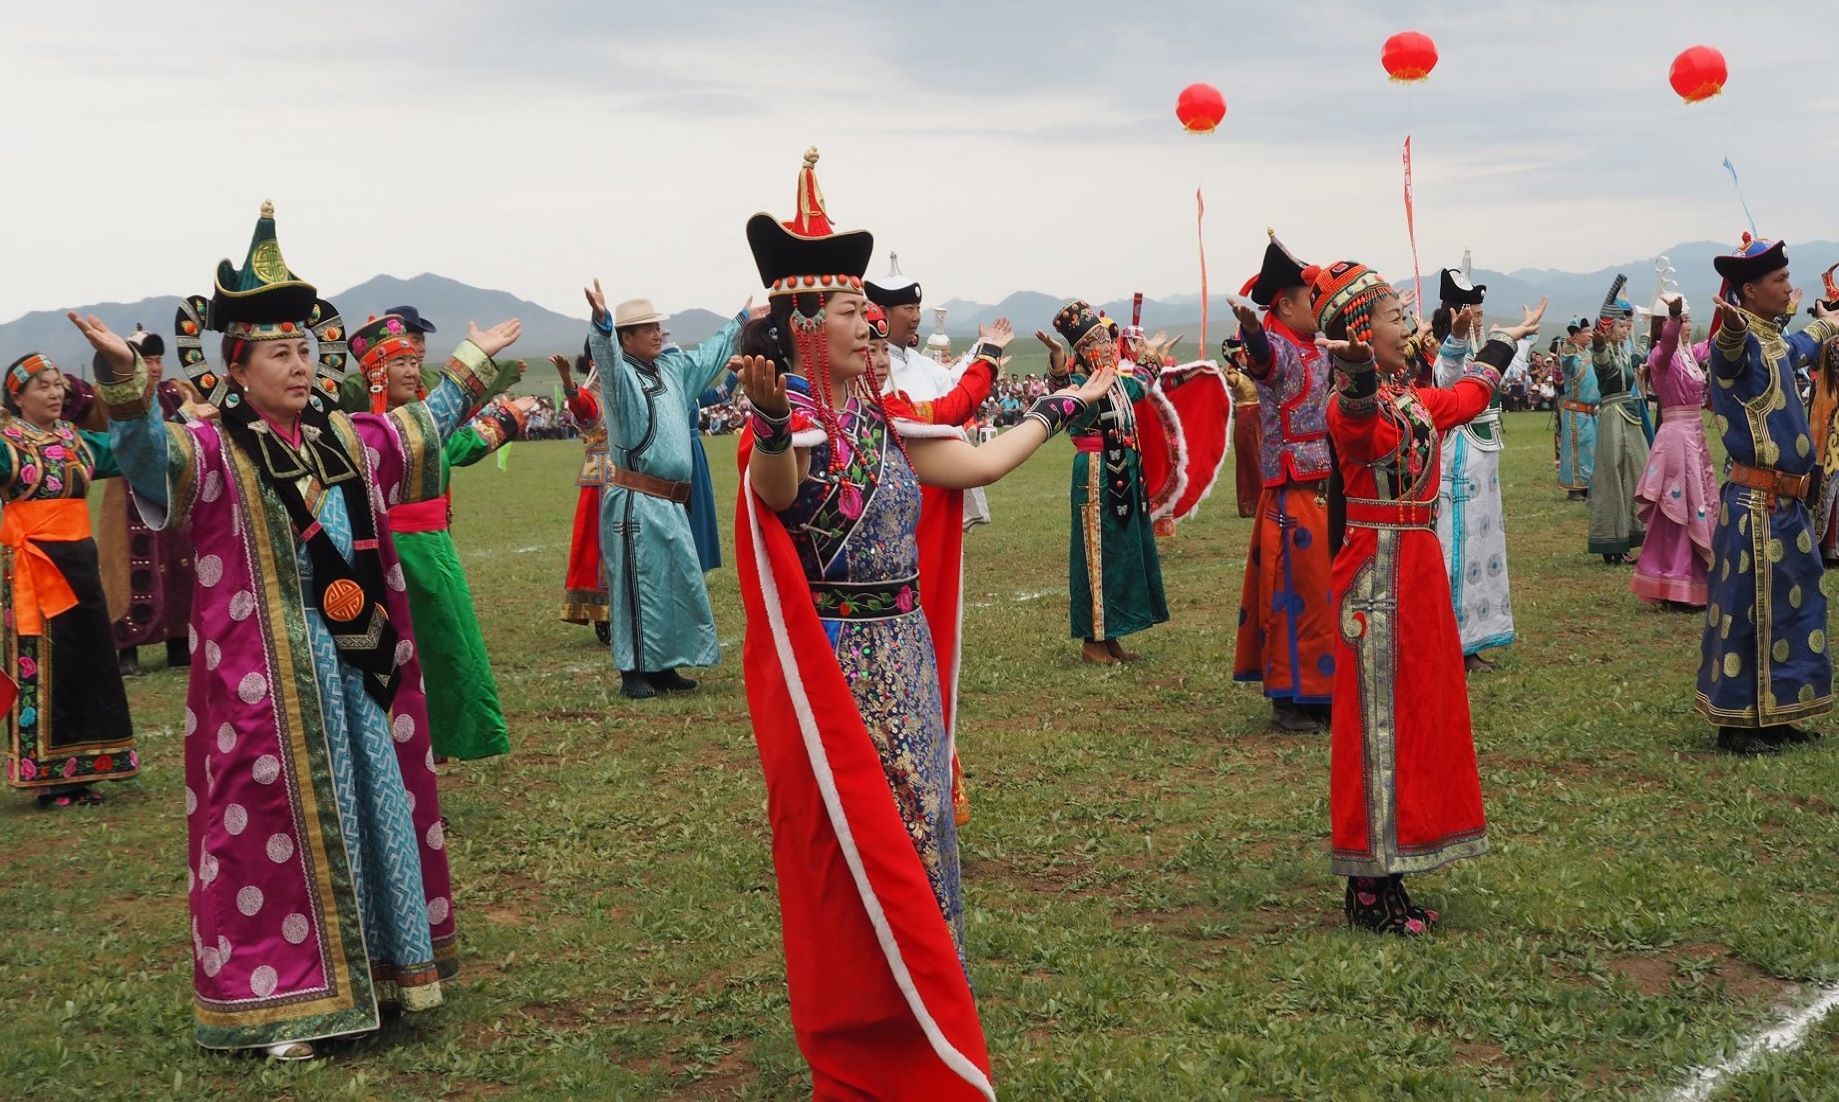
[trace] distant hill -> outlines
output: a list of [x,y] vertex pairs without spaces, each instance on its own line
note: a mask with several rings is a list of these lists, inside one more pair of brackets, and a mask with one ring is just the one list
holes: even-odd
[[[469,320],[486,326],[511,317],[519,317],[525,329],[513,352],[536,366],[553,353],[578,354],[588,329],[588,318],[563,315],[504,291],[484,289],[442,276],[426,273],[406,279],[383,274],[329,297],[351,329],[394,306],[411,305],[438,327],[432,349],[442,354],[465,336]],[[0,325],[0,365],[30,351],[41,351],[74,374],[89,377],[91,356],[88,346],[60,311],[35,311]],[[127,334],[139,324],[170,337],[179,299],[175,296],[157,296],[131,303],[99,303],[73,307],[85,314],[96,314],[115,330]],[[691,308],[668,318],[666,325],[674,341],[692,347],[720,329],[731,316]]]
[[[514,351],[534,364],[557,352],[578,352],[587,329],[588,319],[568,317],[502,291],[482,289],[438,275],[424,274],[406,280],[384,274],[329,297],[351,328],[395,305],[413,305],[439,328],[432,347],[443,352],[465,336],[468,320],[487,325],[514,316],[523,320],[524,332]],[[61,311],[35,311],[0,326],[0,363],[30,351],[41,351],[73,373],[89,377],[91,356],[87,345]],[[112,328],[126,334],[138,323],[169,336],[179,303],[178,296],[158,296],[131,303],[100,303],[73,307],[83,313],[98,315]]]
[[482,289],[435,274],[421,274],[407,280],[383,274],[330,297],[352,329],[393,306],[411,305],[437,326],[437,333],[430,341],[431,353],[444,354],[466,336],[468,321],[487,326],[515,316],[523,322],[523,333],[511,353],[535,364],[558,352],[578,352],[588,330],[588,318],[563,315],[503,291]]
[[[1616,273],[1628,275],[1627,299],[1639,307],[1653,302],[1656,283],[1655,258],[1646,258],[1580,274],[1552,269],[1521,269],[1508,273],[1476,268],[1474,279],[1488,287],[1489,317],[1505,321],[1518,319],[1520,305],[1533,306],[1542,295],[1550,299],[1543,333],[1559,335],[1567,318],[1584,314],[1594,318]],[[947,329],[958,346],[975,334],[977,326],[1006,315],[1025,335],[1047,326],[1064,299],[1036,292],[1021,292],[991,306],[960,298],[948,301]],[[1708,305],[1719,285],[1711,259],[1730,250],[1730,244],[1702,241],[1678,244],[1664,252],[1701,326],[1709,324]],[[1194,294],[1144,300],[1143,323],[1147,329],[1187,334],[1184,352],[1193,355],[1199,332],[1200,295]],[[1811,296],[1821,290],[1820,273],[1839,260],[1839,241],[1791,243],[1790,251],[1796,283]],[[1210,295],[1210,340],[1215,343],[1231,327],[1231,300],[1217,293]],[[1123,297],[1098,304],[1110,317],[1127,319],[1132,301]],[[1437,268],[1424,272],[1424,294],[1432,300],[1437,294]],[[1409,272],[1387,272],[1402,286],[1409,282]]]
[[[535,364],[553,353],[578,353],[587,328],[587,318],[562,315],[507,292],[480,288],[426,272],[409,279],[380,275],[330,297],[352,327],[393,305],[412,304],[440,328],[433,346],[439,351],[464,336],[468,319],[484,324],[517,315],[526,327],[515,352]],[[1519,306],[1550,296],[1546,334],[1559,334],[1568,316],[1595,315],[1616,272],[1629,275],[1628,299],[1642,307],[1652,302],[1655,286],[1654,259],[1643,258],[1591,272],[1577,273],[1548,269],[1520,269],[1507,273],[1476,269],[1476,281],[1487,285],[1491,318],[1516,320]],[[43,352],[78,375],[89,375],[90,353],[61,310],[32,312],[0,325],[0,364],[32,350]],[[960,349],[982,324],[1007,316],[1024,337],[1049,326],[1064,297],[1039,291],[1019,291],[992,305],[960,298],[945,301],[948,332]],[[1702,326],[1709,321],[1706,306],[1718,285],[1711,258],[1728,250],[1728,244],[1701,241],[1678,244],[1665,252]],[[96,314],[118,331],[131,331],[137,322],[169,334],[179,298],[157,296],[131,303],[97,303],[74,308]],[[1185,354],[1194,354],[1199,332],[1200,296],[1192,294],[1144,301],[1143,323],[1148,329],[1186,333]],[[1839,242],[1813,241],[1791,245],[1796,282],[1811,294],[1818,292],[1821,272],[1839,260]],[[688,308],[665,322],[673,341],[691,347],[715,333],[732,315]],[[1232,325],[1230,299],[1217,292],[1210,296],[1210,339],[1216,342]],[[1129,316],[1129,298],[1100,302],[1100,308],[1121,321]],[[1436,269],[1425,272],[1425,295],[1436,296]],[[930,332],[934,324],[929,310],[921,331]],[[1387,273],[1402,282],[1406,273]]]

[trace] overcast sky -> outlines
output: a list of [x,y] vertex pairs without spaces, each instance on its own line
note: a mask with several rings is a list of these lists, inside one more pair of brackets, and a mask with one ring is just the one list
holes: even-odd
[[[1765,236],[1839,238],[1839,93],[1810,4],[1695,0],[1449,0],[1445,3],[1023,0],[995,3],[594,3],[553,0],[279,4],[115,1],[10,6],[0,38],[0,146],[7,154],[0,317],[88,302],[207,290],[218,257],[242,258],[261,201],[274,200],[289,265],[330,292],[373,276],[431,271],[575,312],[582,281],[599,274],[613,297],[652,295],[664,309],[734,306],[758,288],[742,225],[758,209],[789,217],[802,150],[821,148],[820,181],[838,226],[875,232],[878,272],[892,248],[932,298],[994,299],[1024,289],[1094,297],[1198,290],[1193,192],[1204,177],[1212,286],[1231,291],[1255,268],[1267,224],[1308,260],[1365,259],[1397,279],[1409,273],[1398,153],[1407,128],[1415,134],[1419,247],[1428,271],[1473,248],[1477,267],[1590,269],[1652,254],[1680,240],[1734,238],[1746,225],[1721,159],[1732,156]],[[1671,57],[1696,41],[1723,48],[1732,72],[1724,97],[1688,108],[1665,83]],[[1387,82],[1377,59],[1383,38],[1405,28],[1432,34],[1443,58],[1429,82],[1408,88]],[[1171,113],[1180,87],[1204,79],[1223,88],[1230,114],[1212,138],[1184,135]]]

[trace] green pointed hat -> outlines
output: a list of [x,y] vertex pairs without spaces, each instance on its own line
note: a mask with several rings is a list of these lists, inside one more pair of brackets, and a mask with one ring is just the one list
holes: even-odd
[[249,340],[267,340],[307,336],[318,295],[316,289],[289,270],[278,245],[273,203],[264,201],[244,265],[239,270],[227,259],[220,261],[215,279],[214,294],[209,306],[208,329]]

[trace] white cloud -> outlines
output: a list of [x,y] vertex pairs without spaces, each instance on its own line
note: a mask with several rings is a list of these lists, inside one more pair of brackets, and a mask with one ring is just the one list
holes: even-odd
[[[1416,134],[1419,250],[1428,270],[1473,247],[1480,266],[1591,268],[1743,228],[1722,158],[1734,157],[1764,231],[1798,239],[1839,236],[1830,196],[1839,150],[1822,136],[1838,103],[1805,12],[1738,20],[1711,0],[1380,5],[1342,0],[1281,8],[1243,1],[1125,6],[1088,1],[918,5],[682,3],[322,3],[309,10],[215,0],[178,7],[116,0],[13,13],[0,53],[0,136],[10,160],[0,314],[205,288],[218,257],[240,259],[259,202],[277,202],[284,252],[295,269],[331,291],[377,274],[433,271],[573,310],[581,283],[598,274],[616,296],[649,294],[668,309],[733,306],[757,287],[741,226],[759,208],[789,214],[801,151],[821,147],[820,177],[838,224],[876,232],[879,269],[891,247],[934,296],[991,299],[1020,288],[1107,298],[1136,289],[1167,295],[1196,289],[1193,189],[1204,177],[1213,286],[1233,289],[1255,266],[1267,224],[1310,259],[1363,258],[1398,278],[1408,269],[1398,147],[1408,127]],[[1726,96],[1689,109],[1664,84],[1672,54],[1699,39],[1722,46],[1733,69]],[[1410,90],[1387,84],[1376,59],[1385,34],[1411,25],[1437,37],[1444,58],[1430,82]],[[1231,110],[1215,138],[1187,138],[1171,117],[1176,91],[1201,78],[1221,85]]]

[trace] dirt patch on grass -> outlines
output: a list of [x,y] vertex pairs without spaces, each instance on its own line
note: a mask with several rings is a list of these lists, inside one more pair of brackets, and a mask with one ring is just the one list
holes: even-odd
[[1454,1040],[1451,1047],[1455,1062],[1462,1065],[1480,1068],[1510,1068],[1512,1064],[1502,1047],[1495,1043],[1477,1040]]
[[747,1038],[737,1038],[733,1048],[706,1072],[681,1088],[680,1097],[702,1099],[732,1096],[758,1078],[758,1070],[754,1067],[751,1057],[752,1041]]
[[1610,971],[1626,978],[1642,994],[1650,997],[1668,994],[1676,982],[1690,988],[1721,989],[1733,1000],[1748,1004],[1772,1002],[1780,999],[1793,983],[1772,976],[1736,955],[1726,946],[1716,943],[1692,943],[1674,947],[1661,956],[1623,956],[1610,961]]
[[1643,995],[1651,997],[1667,994],[1677,974],[1676,966],[1670,961],[1662,958],[1638,956],[1617,958],[1611,961],[1609,967],[1612,972],[1629,980],[1632,986]]
[[1714,984],[1721,983],[1727,995],[1742,1003],[1776,1002],[1793,986],[1792,982],[1775,977],[1736,955],[1726,946],[1716,943],[1696,943],[1677,947],[1669,953],[1669,958],[1682,962],[1695,962],[1710,959],[1715,961],[1705,982]]

